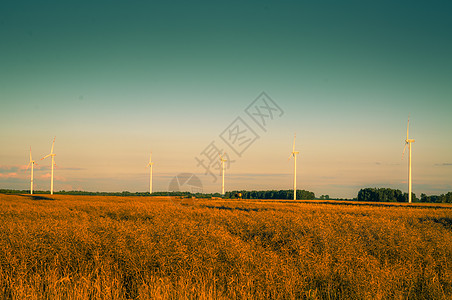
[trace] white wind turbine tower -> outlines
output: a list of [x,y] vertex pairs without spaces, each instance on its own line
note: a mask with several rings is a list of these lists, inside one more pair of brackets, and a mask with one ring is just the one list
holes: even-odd
[[415,140],[413,139],[409,139],[409,118],[408,116],[407,131],[407,136],[405,142],[405,146],[402,155],[402,160],[407,146],[408,145],[409,154],[408,165],[408,195],[409,203],[413,202],[412,201],[412,185],[411,166],[411,160],[412,154],[411,147],[411,143],[415,142]]
[[296,156],[300,153],[297,151],[295,151],[295,144],[296,134],[294,135],[293,150],[290,156],[289,157],[289,161],[292,156],[294,157],[294,184],[293,182],[294,190],[294,200],[296,200],[296,169],[297,171],[296,164]]
[[224,159],[224,153],[223,156],[219,154],[220,161],[221,163],[222,179],[222,193],[220,193],[224,196],[225,195],[224,186],[224,178],[225,172],[224,163],[228,160]]
[[33,173],[35,161],[32,159],[31,146],[30,147],[30,160],[28,165],[26,169],[27,171],[31,164],[31,179],[30,190],[30,194],[33,194],[33,180],[34,176]]
[[48,157],[50,157],[52,158],[51,169],[51,194],[53,194],[53,187],[54,169],[54,158],[56,154],[53,153],[55,140],[56,137],[54,137],[50,154],[49,154],[42,158],[40,159],[42,160]]
[[153,190],[152,185],[153,168],[152,155],[152,151],[150,154],[150,157],[148,165],[150,168],[150,194],[152,194]]

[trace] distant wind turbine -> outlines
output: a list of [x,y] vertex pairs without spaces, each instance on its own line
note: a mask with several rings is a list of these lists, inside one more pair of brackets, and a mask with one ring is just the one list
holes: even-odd
[[294,157],[294,184],[293,182],[294,190],[294,200],[296,200],[296,169],[297,171],[296,164],[296,156],[300,153],[297,151],[295,151],[295,145],[296,133],[294,136],[293,146],[293,150],[290,156],[289,157],[289,161],[291,157]]
[[33,194],[33,180],[34,176],[33,173],[35,161],[32,159],[31,146],[30,147],[30,160],[28,165],[26,169],[27,171],[31,164],[31,179],[30,190],[30,194]]
[[415,142],[415,140],[413,139],[409,139],[409,118],[408,116],[407,131],[407,136],[405,142],[405,146],[402,155],[402,160],[407,146],[408,145],[409,154],[408,165],[408,195],[409,203],[413,202],[412,201],[412,185],[411,166],[411,162],[412,154],[411,147],[411,143]]
[[225,195],[224,184],[224,178],[225,172],[224,163],[228,160],[224,159],[224,155],[226,154],[223,154],[223,156],[219,154],[220,161],[221,163],[222,179],[222,193],[220,193],[224,196]]
[[50,157],[52,158],[51,167],[51,194],[53,194],[53,188],[54,170],[54,164],[55,166],[54,158],[56,154],[53,153],[54,148],[55,140],[56,137],[54,137],[50,154],[49,154],[42,158],[40,159],[42,160],[48,157]]
[[151,151],[150,156],[149,162],[147,166],[151,167],[150,168],[150,194],[152,194],[153,190],[152,182],[153,170],[152,153]]

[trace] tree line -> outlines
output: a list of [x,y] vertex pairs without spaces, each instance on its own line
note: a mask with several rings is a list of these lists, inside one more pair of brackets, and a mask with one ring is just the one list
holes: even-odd
[[420,202],[435,203],[452,203],[452,192],[447,192],[449,193],[438,195],[434,195],[428,196],[425,194],[421,194]]
[[[173,196],[203,198],[218,198],[222,195],[218,193],[193,193],[180,191],[176,192],[154,192],[151,194],[148,192],[131,192],[127,191],[117,192],[100,192],[78,191],[67,191],[64,190],[53,193],[60,195],[82,195],[105,196]],[[239,191],[232,191],[226,192],[223,198],[227,198],[232,199],[236,198],[249,199],[293,199],[293,190],[284,190],[250,191],[243,190]],[[312,192],[304,190],[297,190],[297,199],[304,200],[308,200],[315,199],[315,194]],[[30,190],[22,190],[0,189],[0,194],[29,194]],[[34,194],[49,194],[49,191],[41,191],[35,190]]]
[[[408,193],[404,193],[400,190],[396,189],[384,188],[362,188],[358,193],[357,201],[378,202],[408,202]],[[412,202],[445,203],[452,203],[452,192],[448,192],[447,194],[435,195],[427,196],[426,194],[422,194],[420,199],[416,197],[415,193],[412,193]]]
[[[59,195],[80,195],[103,196],[164,196],[175,196],[186,197],[207,198],[218,197],[222,196],[218,193],[194,193],[178,191],[176,192],[154,192],[151,194],[148,192],[131,192],[127,191],[117,192],[101,192],[79,191],[67,191],[63,190],[61,191],[54,192],[54,194]],[[0,189],[0,194],[29,194],[31,190],[20,190],[4,189]],[[50,191],[46,191],[34,190],[33,193],[36,194],[50,194]]]
[[[117,192],[99,192],[77,191],[64,191],[54,192],[61,195],[85,195],[108,196],[177,196],[187,198],[195,197],[196,198],[216,198],[223,197],[218,193],[203,193],[177,192],[155,192],[151,194],[148,192],[131,192],[127,191]],[[408,202],[408,194],[397,189],[383,188],[363,188],[358,192],[358,196],[354,200],[366,202]],[[279,190],[251,191],[241,190],[239,191],[232,191],[226,192],[223,198],[234,199],[286,199],[290,200],[293,199],[293,190]],[[418,199],[414,193],[412,193],[412,202],[435,203],[452,203],[452,192],[439,195],[432,195],[428,196],[422,193]],[[314,193],[306,190],[297,190],[297,199],[302,200],[312,200],[316,198]],[[30,194],[29,190],[0,189],[0,194]],[[43,191],[35,190],[34,194],[49,194],[49,191]],[[330,199],[329,195],[323,195],[318,199]],[[342,200],[350,200],[352,199],[339,199]]]
[[[363,188],[358,192],[357,201],[376,202],[408,202],[408,194],[404,193],[400,190],[396,189],[384,188]],[[416,203],[416,197],[414,193],[412,193],[412,201]]]
[[[257,191],[255,190],[251,191],[243,190],[238,191],[230,191],[225,193],[225,198],[230,198],[235,199],[233,198],[252,199],[293,199],[294,191],[292,190],[271,190]],[[302,200],[310,200],[315,199],[315,194],[312,192],[304,190],[296,190],[296,198]]]

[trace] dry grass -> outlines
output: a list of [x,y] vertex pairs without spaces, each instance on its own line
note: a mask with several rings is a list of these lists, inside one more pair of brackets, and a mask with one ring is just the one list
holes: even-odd
[[313,202],[240,201],[199,200],[194,203],[173,203],[167,198],[143,198],[76,196],[54,196],[50,199],[32,199],[26,196],[0,195],[0,298],[5,299],[266,299],[452,299],[452,206],[424,206],[390,205],[386,206],[333,204]]

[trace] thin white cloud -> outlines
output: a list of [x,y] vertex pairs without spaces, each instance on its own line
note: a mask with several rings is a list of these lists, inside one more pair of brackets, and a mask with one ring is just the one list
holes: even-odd
[[438,164],[433,165],[436,166],[443,166],[447,167],[452,166],[452,163],[440,163]]

